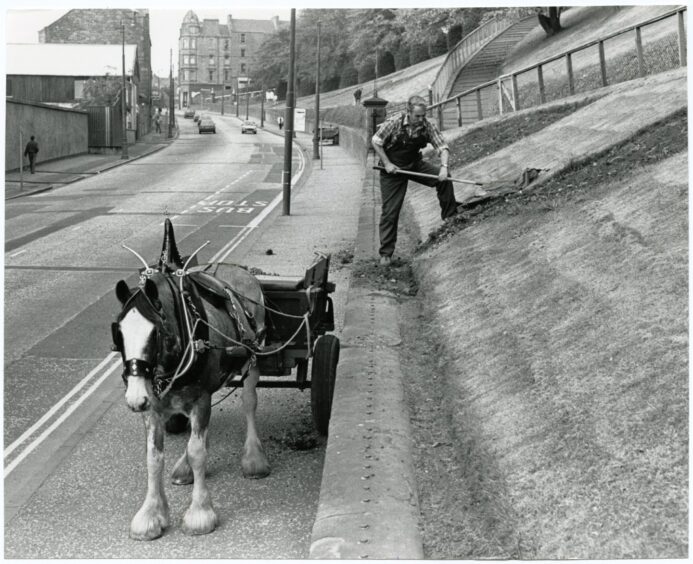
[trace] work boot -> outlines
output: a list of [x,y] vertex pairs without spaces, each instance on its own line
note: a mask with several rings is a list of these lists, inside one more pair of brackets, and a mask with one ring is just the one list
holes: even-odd
[[390,266],[392,261],[391,257],[390,256],[382,255],[380,258],[380,266]]

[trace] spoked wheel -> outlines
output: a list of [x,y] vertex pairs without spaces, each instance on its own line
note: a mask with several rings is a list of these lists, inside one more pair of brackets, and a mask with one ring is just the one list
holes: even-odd
[[329,426],[336,374],[337,365],[339,360],[340,344],[339,339],[332,335],[323,335],[316,341],[312,360],[311,379],[311,404],[314,423],[318,432],[322,435],[327,435]]

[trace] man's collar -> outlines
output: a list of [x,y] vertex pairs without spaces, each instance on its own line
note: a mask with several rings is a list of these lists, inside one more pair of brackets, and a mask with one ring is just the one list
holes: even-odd
[[[403,126],[409,126],[410,124],[410,118],[409,114],[406,110],[403,114]],[[427,120],[425,116],[421,123],[418,127],[424,127],[427,122]],[[416,127],[418,126],[414,126],[412,127]]]

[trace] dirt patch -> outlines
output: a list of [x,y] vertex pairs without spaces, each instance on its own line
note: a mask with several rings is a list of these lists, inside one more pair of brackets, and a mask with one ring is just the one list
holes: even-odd
[[[581,200],[603,183],[613,181],[628,176],[637,168],[660,161],[687,149],[688,126],[687,121],[687,108],[676,113],[662,122],[653,126],[619,146],[613,148],[602,155],[583,161],[575,161],[567,170],[536,188],[532,188],[488,201],[460,214],[453,220],[442,225],[428,235],[428,239],[418,249],[422,251],[448,240],[455,233],[498,215],[514,216],[523,213],[544,213],[558,210],[567,203]],[[499,140],[489,140],[488,145],[493,148]]]
[[352,284],[357,286],[364,285],[382,291],[390,292],[398,297],[407,297],[416,295],[418,291],[418,285],[414,277],[410,260],[402,257],[395,257],[390,266],[380,266],[378,259],[357,260],[354,264],[352,275]]
[[520,558],[526,559],[681,558],[687,556],[688,436],[687,290],[688,286],[687,123],[684,111],[601,156],[581,163],[536,190],[489,203],[450,226],[418,252],[413,264],[424,297],[420,310],[413,302],[403,303],[401,327],[406,384],[411,412],[426,557],[439,559]]

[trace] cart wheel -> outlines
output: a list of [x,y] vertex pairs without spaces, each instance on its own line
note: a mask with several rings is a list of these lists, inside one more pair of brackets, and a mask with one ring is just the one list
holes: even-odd
[[340,344],[339,339],[332,335],[322,335],[316,342],[312,361],[311,378],[311,404],[314,423],[318,432],[322,435],[327,435],[328,431],[337,366],[339,360]]

